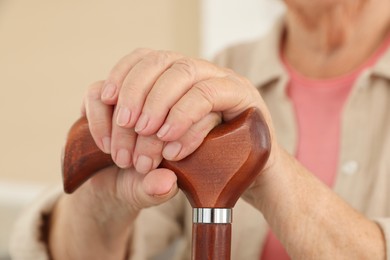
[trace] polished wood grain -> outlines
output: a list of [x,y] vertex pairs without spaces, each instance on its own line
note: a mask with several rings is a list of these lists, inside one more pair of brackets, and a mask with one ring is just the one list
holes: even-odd
[[114,165],[111,155],[103,153],[96,145],[90,133],[87,119],[83,117],[74,123],[68,134],[67,140],[63,154],[62,163],[62,171],[64,191],[67,193],[71,193],[100,170],[110,166]]
[[193,224],[192,232],[192,260],[230,260],[231,236],[231,224],[198,224]]
[[[253,181],[264,166],[268,158],[271,149],[269,132],[262,115],[252,107],[233,120],[223,123],[211,131],[202,144],[194,153],[182,160],[176,162],[163,160],[159,167],[163,167],[173,170],[177,175],[179,188],[183,190],[192,206],[198,208],[233,208],[237,200]],[[63,158],[63,180],[65,192],[71,193],[91,177],[99,170],[114,164],[110,156],[101,152],[92,139],[86,118],[82,118],[74,124],[70,130]],[[219,260],[230,260],[230,224],[194,224],[193,235],[193,259],[200,260],[210,259]]]
[[196,208],[232,208],[245,189],[251,184],[266,162],[268,158],[270,150],[270,141],[268,129],[260,113],[254,109],[249,109],[238,117],[219,126],[209,133],[202,145],[192,154],[184,159],[176,162],[168,161],[163,161],[160,166],[171,169],[175,172],[178,178],[178,185],[183,190],[192,206]]

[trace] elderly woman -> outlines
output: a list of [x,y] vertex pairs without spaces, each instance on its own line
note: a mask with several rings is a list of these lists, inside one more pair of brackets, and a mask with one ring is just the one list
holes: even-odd
[[[390,112],[390,1],[386,0],[285,0],[288,8],[285,16],[264,39],[230,48],[217,57],[216,65],[202,60],[191,59],[175,53],[142,49],[135,51],[118,62],[106,80],[92,85],[85,98],[85,110],[95,142],[102,151],[111,154],[117,166],[102,170],[72,195],[49,194],[22,220],[13,248],[14,259],[51,256],[56,259],[145,259],[157,254],[176,238],[180,238],[177,244],[175,259],[189,259],[191,223],[187,222],[190,209],[178,191],[175,173],[167,169],[155,169],[162,159],[179,160],[195,150],[210,130],[222,120],[230,120],[251,106],[259,108],[265,117],[271,132],[272,151],[265,168],[260,170],[255,182],[236,205],[232,247],[232,259],[384,259],[390,259],[390,210],[388,194],[390,187]],[[46,238],[38,241],[37,232],[43,232]],[[43,221],[43,228],[39,229],[39,220]]]

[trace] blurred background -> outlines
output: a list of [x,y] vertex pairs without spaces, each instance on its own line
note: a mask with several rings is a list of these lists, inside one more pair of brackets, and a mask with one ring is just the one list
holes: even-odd
[[0,0],[0,148],[0,260],[8,259],[7,254],[8,239],[15,219],[25,206],[48,187],[61,184],[61,150],[69,127],[78,118],[83,95],[88,85],[97,80],[104,79],[113,65],[123,56],[138,47],[145,47],[174,50],[190,56],[211,59],[219,51],[228,45],[258,37],[267,32],[272,24],[283,11],[283,6],[279,0],[136,0],[129,1],[89,0],[80,1],[72,0],[64,1],[42,0]]

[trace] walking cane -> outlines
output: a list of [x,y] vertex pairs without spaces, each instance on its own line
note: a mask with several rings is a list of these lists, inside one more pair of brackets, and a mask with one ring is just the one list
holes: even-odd
[[[269,132],[262,116],[258,110],[252,108],[247,110],[235,119],[224,123],[213,129],[205,139],[201,146],[192,154],[180,161],[175,162],[163,160],[159,167],[169,168],[176,173],[179,187],[186,195],[193,209],[192,254],[192,260],[230,260],[232,210],[237,200],[253,181],[267,161],[270,150],[270,141]],[[96,145],[91,136],[86,118],[82,118],[74,124],[70,130],[65,148],[63,163],[63,179],[65,192],[72,193],[83,183],[99,170],[114,164],[110,156],[102,152]]]

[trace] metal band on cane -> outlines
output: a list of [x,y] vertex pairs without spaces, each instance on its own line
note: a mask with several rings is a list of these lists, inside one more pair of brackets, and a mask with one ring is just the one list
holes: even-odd
[[212,224],[225,224],[232,223],[232,209],[230,208],[193,208],[193,223]]

